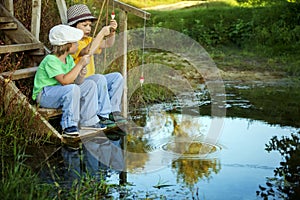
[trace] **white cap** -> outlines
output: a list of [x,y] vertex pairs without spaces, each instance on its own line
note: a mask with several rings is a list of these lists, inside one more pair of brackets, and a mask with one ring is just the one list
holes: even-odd
[[79,41],[83,36],[83,31],[79,29],[66,25],[64,25],[60,24],[62,25],[57,25],[52,28],[51,29],[49,33],[49,38],[51,45],[56,45],[58,46]]

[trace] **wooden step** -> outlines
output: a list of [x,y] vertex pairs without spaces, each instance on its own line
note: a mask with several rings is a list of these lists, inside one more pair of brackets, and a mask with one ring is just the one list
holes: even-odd
[[38,68],[39,67],[31,67],[29,68],[21,69],[13,71],[5,72],[0,74],[2,76],[6,78],[9,78],[11,80],[18,80],[27,78],[34,77],[36,72]]
[[[20,22],[0,3],[0,13],[1,17],[6,17],[1,19],[4,21],[9,21],[11,17],[15,23],[16,23],[18,28],[14,30],[8,29],[10,30],[3,30],[4,34],[9,38],[12,43],[19,44],[26,44],[39,43],[39,42],[33,35],[29,30],[27,30],[25,26]],[[14,51],[8,51],[11,52],[16,52]]]
[[18,28],[18,25],[17,24],[12,17],[0,17],[0,29],[3,30],[14,30]]
[[0,45],[0,54],[6,53],[19,52],[31,50],[43,49],[44,46],[43,43],[28,43],[26,44],[20,44],[4,45]]
[[[7,79],[15,81],[16,80],[24,79],[34,77],[38,67],[29,67],[31,68],[20,69],[18,70],[1,73],[0,75]],[[57,109],[45,108],[38,107],[37,110],[44,118],[48,119],[53,117],[58,116],[62,114],[62,110],[61,109]]]
[[1,15],[0,19],[0,23],[5,23],[14,22],[14,18],[12,17],[2,17]]

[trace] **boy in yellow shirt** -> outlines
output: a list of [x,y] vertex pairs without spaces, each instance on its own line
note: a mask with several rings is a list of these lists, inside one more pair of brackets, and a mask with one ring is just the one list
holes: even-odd
[[[111,29],[116,30],[117,26],[117,22],[115,20],[111,20],[109,26],[104,26],[94,38],[90,37],[92,23],[96,19],[91,13],[87,6],[82,4],[77,4],[72,6],[67,10],[68,24],[73,27],[80,29],[84,32],[84,37],[77,43],[79,44],[77,52],[72,55],[76,64],[80,59],[81,57],[88,54],[91,55],[91,59],[90,63],[86,66],[87,70],[86,79],[92,80],[96,82],[98,89],[98,105],[99,109],[97,112],[101,123],[108,127],[114,127],[116,123],[122,123],[127,121],[121,116],[121,102],[123,91],[124,81],[122,76],[120,73],[116,72],[103,75],[101,74],[95,74],[95,67],[93,54],[100,54],[102,49],[110,47],[114,44],[115,38],[115,33],[113,30],[111,33]],[[105,42],[104,37],[107,37]]]

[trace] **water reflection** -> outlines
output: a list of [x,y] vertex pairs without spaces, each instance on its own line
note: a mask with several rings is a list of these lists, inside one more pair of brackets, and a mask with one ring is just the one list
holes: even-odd
[[74,180],[79,179],[85,176],[89,176],[94,178],[96,180],[106,179],[113,173],[119,174],[124,171],[125,165],[123,153],[121,146],[122,141],[120,137],[116,140],[111,140],[105,136],[96,137],[85,140],[80,144],[77,148],[69,145],[64,145],[62,148],[61,153],[66,170],[64,174],[65,181],[69,184],[72,184]]
[[195,184],[201,180],[209,180],[216,174],[221,170],[221,166],[220,161],[219,159],[211,159],[207,160],[197,159],[178,159],[172,163],[172,167],[177,173],[177,179],[183,181],[189,188],[193,188],[194,184]]

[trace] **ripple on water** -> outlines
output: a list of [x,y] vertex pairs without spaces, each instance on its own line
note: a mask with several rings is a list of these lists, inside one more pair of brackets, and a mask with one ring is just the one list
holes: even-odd
[[210,144],[206,142],[199,141],[187,140],[181,138],[177,138],[173,140],[165,143],[166,144],[161,145],[161,150],[165,151],[166,152],[178,155],[181,157],[188,158],[206,158],[210,155],[216,155],[221,149],[221,147],[216,145]]

